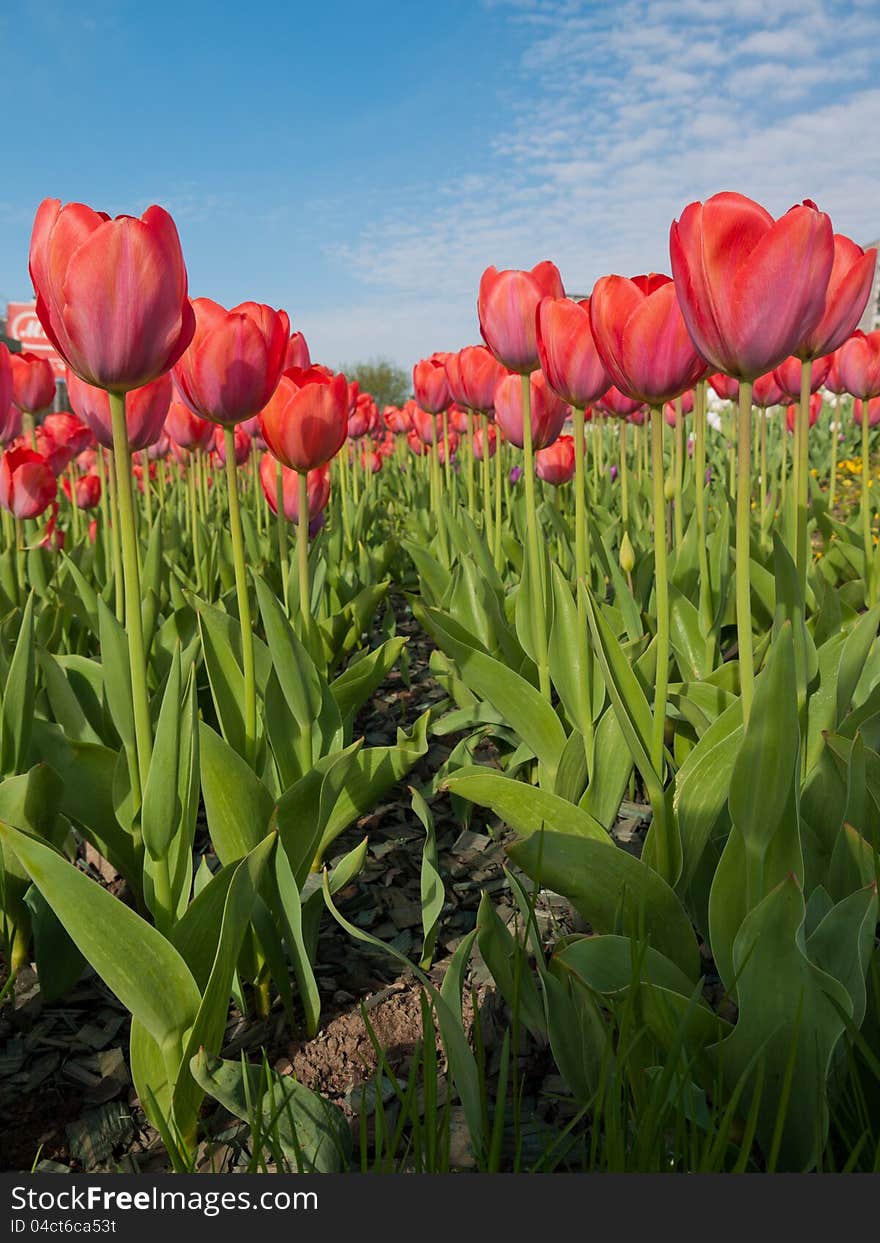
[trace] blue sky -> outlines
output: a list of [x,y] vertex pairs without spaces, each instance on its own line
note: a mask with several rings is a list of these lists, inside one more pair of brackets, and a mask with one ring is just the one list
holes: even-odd
[[808,196],[830,212],[836,228],[863,242],[880,236],[880,11],[875,0],[628,0],[615,4],[570,0],[448,0],[432,6],[409,2],[241,3],[9,0],[0,17],[6,124],[0,197],[0,301],[30,295],[26,251],[34,211],[42,196],[77,199],[114,214],[160,203],[173,213],[181,233],[193,296],[204,293],[230,305],[247,297],[285,307],[309,341],[314,358],[335,365],[384,353],[407,367],[420,355],[478,340],[474,303],[481,270],[488,265],[524,267],[548,257],[558,262],[568,289],[588,292],[600,274],[668,269],[668,224],[687,202],[722,189],[740,189],[777,212]]

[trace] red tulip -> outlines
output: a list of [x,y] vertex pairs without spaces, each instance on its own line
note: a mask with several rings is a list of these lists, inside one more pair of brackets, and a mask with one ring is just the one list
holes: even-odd
[[46,459],[51,470],[56,476],[62,473],[76,456],[92,442],[92,431],[79,419],[69,412],[47,415],[42,424],[36,428],[35,433],[37,451]]
[[413,428],[407,432],[407,442],[410,450],[418,456],[424,456],[428,451],[428,445],[421,438],[418,432]]
[[725,401],[738,402],[739,384],[737,380],[726,375],[722,371],[708,376],[709,383],[718,397]]
[[463,404],[476,411],[487,414],[493,411],[494,395],[498,385],[507,373],[506,369],[493,355],[487,346],[466,346],[458,355],[458,366],[462,387]]
[[[567,406],[548,385],[543,372],[535,371],[529,376],[532,441],[534,449],[542,449],[552,444],[560,434],[567,414]],[[522,385],[519,375],[508,375],[499,383],[495,396],[496,421],[501,428],[507,440],[519,448],[523,448],[523,422]]]
[[415,400],[422,409],[432,414],[437,414],[447,408],[451,400],[445,364],[437,358],[430,358],[419,361],[413,368],[413,390]]
[[715,368],[744,380],[753,380],[798,351],[822,321],[835,251],[830,219],[809,202],[794,207],[776,221],[763,207],[742,195],[724,191],[703,203],[691,203],[671,226],[670,249],[673,272],[685,321],[697,349]]
[[469,417],[467,411],[463,409],[458,405],[454,403],[448,408],[448,418],[447,420],[449,429],[456,432],[460,435],[467,434],[469,426]]
[[227,311],[209,298],[198,298],[192,302],[197,326],[191,344],[174,369],[175,382],[183,400],[196,415],[224,426],[234,425],[259,413],[271,398],[281,376],[288,344],[289,319],[285,311],[247,301]]
[[536,313],[539,302],[544,297],[559,299],[564,297],[564,289],[559,271],[553,263],[545,260],[530,271],[486,269],[481,278],[477,305],[481,334],[495,358],[512,371],[524,374],[537,370],[539,362],[536,328]]
[[196,323],[187,295],[187,275],[176,227],[168,212],[151,205],[139,220],[128,215],[113,219],[75,202],[62,207],[58,200],[45,199],[37,210],[30,246],[30,272],[37,295],[37,314],[47,335],[70,367],[86,382],[118,393],[141,387],[168,371],[179,359],[191,341]]
[[[695,394],[693,388],[681,395],[680,399],[682,416],[686,416],[691,414],[694,408]],[[676,403],[674,401],[666,403],[664,411],[667,424],[671,427],[675,427],[676,423]]]
[[[802,366],[800,357],[791,356],[774,369],[773,373],[778,385],[783,392],[794,400],[799,400],[801,388],[801,376]],[[811,372],[810,391],[814,394],[824,385],[830,370],[832,361],[831,356],[819,357],[811,363]]]
[[76,482],[75,494],[77,507],[82,510],[94,509],[99,503],[101,492],[101,478],[95,474],[88,474],[79,478]]
[[561,435],[552,445],[537,452],[535,456],[535,467],[537,476],[547,483],[558,486],[570,481],[573,476],[575,468],[575,453],[573,436]]
[[0,457],[0,504],[12,513],[17,519],[27,519],[36,517],[43,513],[54,500],[57,490],[57,480],[44,456],[22,445],[6,450]]
[[877,249],[864,250],[845,235],[836,234],[833,239],[834,247],[833,265],[826,293],[824,313],[818,324],[801,343],[796,353],[801,359],[817,359],[831,353],[844,343],[857,327],[870,295],[877,259]]
[[[474,456],[477,460],[482,461],[484,454],[484,447],[483,428],[480,426],[476,428],[474,435]],[[495,455],[497,444],[497,433],[494,425],[488,424],[487,431],[488,455],[490,459]]]
[[451,400],[465,407],[469,406],[461,372],[461,352],[448,354],[445,360],[445,368],[448,387]]
[[308,369],[291,368],[283,374],[275,393],[260,415],[260,431],[271,453],[285,466],[302,472],[311,471],[331,460],[345,442],[348,422],[348,383],[342,373],[330,378],[322,370],[313,367]]
[[[145,449],[154,443],[160,436],[170,407],[173,391],[171,375],[165,374],[149,384],[127,394],[125,413],[130,448],[134,451]],[[68,369],[67,382],[71,407],[85,421],[98,443],[110,450],[113,446],[113,440],[109,399],[105,391],[85,383]]]
[[[308,472],[306,484],[310,519],[314,519],[326,506],[330,496],[331,486],[329,466],[326,464]],[[285,517],[292,523],[299,523],[299,473],[282,465],[282,498]],[[263,493],[273,514],[277,514],[277,465],[274,457],[264,454],[260,460],[259,473]]]
[[597,405],[608,414],[620,418],[629,418],[641,410],[642,403],[627,396],[616,387],[612,385],[602,396]]
[[410,416],[407,410],[391,406],[387,406],[383,412],[383,421],[388,430],[395,434],[405,434],[410,430],[412,425]]
[[862,399],[874,397],[880,395],[880,329],[867,334],[857,331],[840,349],[838,355],[838,366],[839,376],[849,394]]
[[668,277],[653,273],[630,280],[619,276],[603,277],[596,283],[590,303],[591,326],[598,351],[615,385],[628,396],[656,407],[690,389],[706,372],[706,363],[693,347],[677,298],[675,283]]
[[0,419],[5,419],[7,410],[13,403],[14,387],[10,353],[6,344],[0,341]]
[[776,405],[787,405],[790,401],[789,397],[781,388],[774,372],[770,372],[755,379],[753,383],[752,398],[752,405],[765,409]]
[[6,409],[5,414],[0,413],[0,447],[7,445],[21,435],[22,427],[22,412],[11,401]]
[[54,400],[56,392],[55,378],[51,365],[47,358],[28,352],[10,355],[13,389],[12,399],[18,408],[24,412],[37,414],[51,406]]
[[157,441],[148,447],[147,451],[149,460],[155,461],[167,458],[171,450],[171,440],[164,428],[162,433]]
[[439,434],[437,415],[427,412],[414,404],[409,410],[413,428],[423,444],[428,445],[434,444]]
[[589,299],[577,302],[564,298],[559,299],[545,298],[538,305],[536,331],[541,368],[554,391],[570,405],[582,409],[600,397],[611,386],[611,379],[597,351],[590,322]]
[[[813,427],[817,422],[823,406],[823,399],[821,393],[815,392],[810,396],[809,415],[809,427]],[[788,406],[786,410],[786,424],[788,432],[794,434],[797,411],[797,405],[793,403]]]
[[[880,395],[867,401],[868,425],[873,428],[880,424]],[[861,426],[863,411],[863,401],[860,399],[856,399],[853,404],[853,420],[859,426]]]
[[59,507],[57,501],[52,503],[52,511],[43,536],[39,542],[38,547],[59,550],[64,548],[66,537],[66,532],[57,526],[58,511]]
[[841,395],[846,392],[846,387],[839,373],[839,357],[840,351],[839,349],[830,355],[831,361],[831,365],[825,380],[824,388],[837,395]]
[[[234,445],[236,466],[243,466],[247,461],[250,454],[252,441],[247,432],[243,430],[243,426],[239,424],[234,427]],[[225,466],[226,460],[224,428],[218,426],[214,428],[213,441],[213,447],[218,456],[220,463]]]
[[211,444],[214,429],[212,424],[194,414],[183,401],[174,400],[170,403],[165,420],[164,427],[172,443],[172,448],[190,451],[198,449],[207,450]]
[[361,466],[364,471],[368,470],[372,475],[377,473],[381,470],[383,458],[381,454],[373,449],[368,450],[364,449],[361,454]]
[[311,361],[309,349],[302,332],[295,332],[290,335],[285,354],[284,371],[294,367],[305,369],[311,367]]

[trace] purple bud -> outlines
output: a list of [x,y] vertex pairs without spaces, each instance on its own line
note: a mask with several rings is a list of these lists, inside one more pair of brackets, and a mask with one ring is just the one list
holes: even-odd
[[522,467],[518,466],[514,466],[511,470],[509,476],[510,482],[515,485],[520,479],[522,477],[523,471]]
[[618,468],[616,464],[612,464],[610,468],[610,478],[613,484],[616,480],[618,475]]
[[707,485],[711,483],[712,474],[711,467],[707,467],[705,474],[705,484]]
[[314,538],[325,525],[325,512],[322,510],[310,520],[309,527],[309,538]]

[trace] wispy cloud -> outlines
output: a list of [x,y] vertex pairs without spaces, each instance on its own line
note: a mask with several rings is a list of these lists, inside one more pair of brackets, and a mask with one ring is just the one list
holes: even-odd
[[[400,204],[367,217],[354,241],[330,247],[329,255],[388,308],[398,299],[408,308],[404,336],[420,351],[453,347],[475,337],[474,301],[480,273],[486,265],[525,266],[549,256],[559,263],[569,289],[587,290],[602,272],[668,268],[668,227],[687,202],[726,188],[740,189],[779,213],[804,196],[814,198],[833,215],[836,227],[864,241],[880,231],[880,163],[869,137],[880,128],[880,88],[872,86],[872,68],[880,35],[880,12],[870,3],[836,0],[631,0],[615,6],[564,0],[487,0],[497,20],[511,24],[521,45],[508,126],[447,173],[447,194],[438,197],[435,187],[413,187]],[[405,357],[401,344],[376,323],[366,333],[399,357]],[[418,308],[423,304],[437,316],[436,327]]]

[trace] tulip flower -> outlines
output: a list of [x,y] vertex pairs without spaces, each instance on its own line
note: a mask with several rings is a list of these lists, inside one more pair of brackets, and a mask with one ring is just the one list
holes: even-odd
[[755,379],[752,389],[752,405],[765,409],[775,405],[788,404],[789,399],[780,386],[775,372],[770,372]]
[[463,404],[472,409],[484,414],[491,413],[494,408],[494,396],[499,382],[507,373],[506,368],[497,360],[486,346],[469,346],[460,351],[458,358],[458,368],[461,379]]
[[622,419],[626,419],[638,413],[643,408],[643,403],[627,396],[616,387],[612,385],[602,396],[597,405],[607,414]]
[[477,307],[481,334],[495,358],[510,370],[520,374],[527,374],[537,369],[539,364],[536,324],[537,307],[543,297],[564,298],[564,289],[558,269],[550,261],[543,261],[530,271],[486,269],[481,277]]
[[52,503],[50,517],[43,535],[39,542],[38,547],[52,549],[59,552],[64,549],[66,538],[66,532],[57,525],[58,512],[59,508],[57,501]]
[[598,352],[591,327],[589,298],[576,303],[568,298],[543,298],[538,306],[536,326],[538,350],[542,370],[550,387],[570,406],[582,410],[600,397],[611,386],[612,380]]
[[412,427],[411,419],[408,411],[397,407],[387,406],[383,412],[382,419],[388,430],[396,435],[405,435]]
[[345,377],[339,373],[331,379],[315,368],[303,369],[293,368],[283,373],[277,389],[259,417],[261,434],[273,456],[285,466],[303,473],[313,470],[331,460],[345,443],[348,415],[348,387]]
[[0,419],[5,419],[8,408],[13,404],[14,387],[10,353],[6,344],[0,341]]
[[[308,514],[310,523],[326,506],[330,498],[331,485],[329,465],[325,464],[309,472],[306,477],[307,481]],[[301,475],[298,471],[281,467],[283,512],[289,522],[297,524],[299,520],[299,491]],[[276,463],[270,455],[262,455],[259,468],[260,483],[266,500],[272,513],[277,515],[277,499],[278,495]]]
[[[857,425],[861,426],[863,414],[867,412],[867,421],[869,428],[874,428],[880,425],[880,395],[865,401],[858,399],[855,400],[853,406],[853,420]],[[867,411],[864,410],[867,405]]]
[[195,329],[195,317],[187,297],[187,275],[176,227],[168,212],[153,205],[139,219],[123,215],[113,220],[77,202],[62,207],[60,201],[46,198],[38,208],[31,237],[29,269],[37,297],[36,312],[48,337],[73,371],[87,383],[121,394],[149,383],[172,368],[189,345]]
[[68,412],[47,415],[36,431],[37,450],[46,458],[51,469],[56,476],[60,475],[79,454],[92,443],[93,438],[90,428],[74,415]]
[[838,351],[837,362],[839,377],[845,387],[845,391],[855,397],[863,399],[880,395],[880,329],[866,334],[860,331],[855,332]]
[[[823,406],[823,399],[821,394],[817,392],[812,394],[810,398],[809,421],[809,427],[813,427],[817,422]],[[795,404],[791,404],[786,409],[786,426],[789,433],[794,433],[796,422],[797,408]]]
[[57,492],[57,480],[44,455],[24,446],[16,446],[5,451],[0,457],[0,504],[18,520],[34,518],[43,513],[53,501]]
[[182,449],[191,452],[198,450],[207,450],[211,445],[215,428],[208,422],[192,412],[182,400],[171,400],[165,419],[164,428],[172,443]]
[[862,427],[862,483],[861,506],[866,583],[868,601],[871,606],[877,599],[877,586],[873,569],[873,540],[871,526],[871,511],[868,492],[869,458],[869,400],[880,395],[880,329],[866,334],[858,330],[841,346],[838,355],[838,375],[851,396],[861,399]]
[[653,273],[631,279],[618,276],[603,277],[597,282],[590,300],[590,319],[597,350],[615,386],[628,396],[657,408],[689,389],[706,373],[706,364],[691,342],[671,278]]
[[[782,392],[793,400],[799,400],[802,394],[802,378],[803,364],[800,358],[793,356],[785,360],[775,368],[773,374]],[[825,383],[832,364],[831,355],[815,359],[809,363],[809,392],[815,394]]]
[[429,451],[429,447],[427,443],[422,440],[418,432],[413,428],[407,432],[407,443],[410,450],[417,456],[425,456]]
[[433,445],[436,441],[438,428],[436,416],[427,412],[414,404],[408,409],[413,429],[424,445]]
[[12,399],[17,407],[24,413],[35,415],[41,413],[52,405],[56,392],[55,375],[47,358],[28,352],[9,355],[12,372],[13,392]]
[[839,364],[840,349],[833,352],[830,356],[831,364],[823,386],[829,391],[837,396],[843,395],[847,391],[845,383],[840,375]]
[[[250,455],[252,440],[241,423],[234,427],[234,458],[236,466],[243,466],[247,461]],[[218,426],[214,428],[213,441],[213,447],[221,464],[225,466],[226,462],[226,447],[225,428]]]
[[290,335],[286,350],[283,370],[287,370],[294,367],[305,369],[311,367],[311,359],[309,349],[302,332],[295,332]]
[[494,457],[497,446],[497,435],[495,425],[489,425],[484,436],[484,430],[481,426],[475,430],[474,439],[474,452],[476,459],[483,462],[485,450],[483,446],[488,445],[488,458]]
[[561,434],[552,445],[535,453],[535,467],[537,476],[545,482],[554,486],[559,486],[570,481],[574,475],[575,467],[575,454],[574,437]]
[[445,365],[438,357],[420,360],[413,368],[413,386],[414,398],[422,410],[432,414],[439,414],[449,406],[451,400]]
[[832,268],[826,291],[824,313],[816,326],[802,339],[796,352],[799,358],[808,361],[828,355],[839,348],[857,328],[869,298],[877,260],[876,248],[865,251],[847,236],[836,234],[833,238],[834,251]]
[[[171,376],[166,374],[151,383],[130,392],[126,397],[125,418],[130,450],[140,451],[155,443],[161,435],[171,402],[173,391]],[[68,393],[72,409],[87,424],[98,443],[108,449],[113,449],[113,435],[109,395],[105,391],[87,384],[68,369],[67,381]]]
[[192,302],[196,325],[191,344],[174,368],[174,378],[181,398],[195,415],[224,426],[232,426],[258,414],[265,406],[275,390],[282,372],[288,345],[289,319],[285,311],[247,301],[227,311],[211,299],[199,298]]
[[101,478],[92,472],[78,478],[72,487],[69,480],[65,477],[62,482],[63,489],[68,498],[75,501],[77,508],[81,510],[88,510],[96,508],[100,502],[101,492]]
[[[543,372],[536,371],[531,374],[529,382],[530,398],[530,419],[531,443],[534,450],[542,449],[552,444],[560,434],[567,414],[566,404],[549,386]],[[523,410],[523,386],[518,375],[507,375],[499,384],[495,394],[495,406],[496,420],[507,440],[519,448],[524,448],[527,429],[524,425]]]
[[723,192],[702,203],[691,203],[670,228],[670,251],[672,267],[684,319],[698,351],[718,370],[747,382],[769,371],[798,350],[821,323],[835,256],[835,246],[830,220],[811,203],[798,205],[776,220],[757,203],[740,194]]
[[722,372],[716,372],[708,377],[709,383],[718,397],[725,401],[737,402],[738,398],[739,385],[737,380],[726,375]]
[[[350,390],[345,375],[339,374],[331,378],[320,368],[292,369],[284,372],[272,398],[260,415],[260,430],[269,450],[281,464],[305,474],[330,461],[344,444],[347,432]],[[300,493],[300,519],[298,537],[300,604],[304,627],[309,623],[308,562],[306,505],[307,495],[304,487]]]
[[0,412],[0,447],[6,446],[20,436],[22,432],[22,412],[11,401],[6,408],[5,414]]

